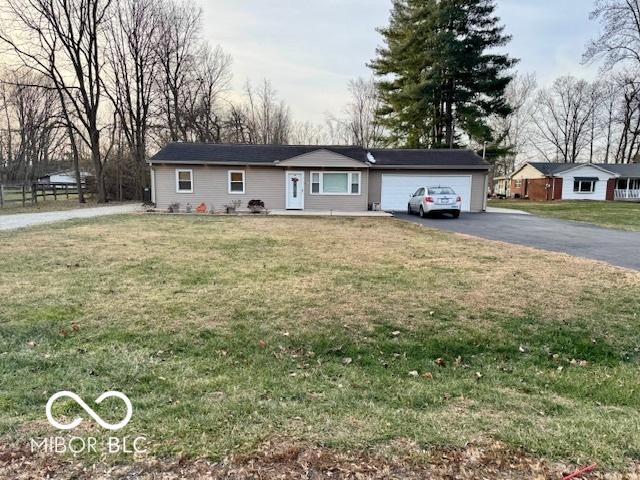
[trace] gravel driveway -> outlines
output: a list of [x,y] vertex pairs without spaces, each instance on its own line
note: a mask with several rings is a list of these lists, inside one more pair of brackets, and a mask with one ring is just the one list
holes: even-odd
[[123,205],[109,206],[90,208],[81,208],[72,210],[22,214],[18,214],[0,215],[0,230],[12,230],[31,226],[35,225],[51,223],[72,219],[90,218],[118,214],[129,213],[137,211],[141,209],[140,205]]
[[458,220],[446,216],[423,219],[398,212],[394,217],[431,227],[476,236],[488,239],[529,246],[546,250],[561,252],[580,257],[603,261],[618,266],[640,270],[640,232],[631,232],[604,228],[589,224],[541,217],[531,215],[496,213],[463,213]]

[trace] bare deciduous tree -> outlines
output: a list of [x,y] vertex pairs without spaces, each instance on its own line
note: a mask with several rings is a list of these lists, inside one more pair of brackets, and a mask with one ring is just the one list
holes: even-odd
[[314,124],[308,121],[304,122],[294,121],[292,125],[290,136],[290,144],[307,145],[318,145],[327,143],[326,133],[322,126]]
[[50,164],[54,164],[60,159],[64,141],[60,120],[60,110],[55,91],[50,88],[41,88],[38,84],[47,85],[47,81],[34,74],[22,75],[24,76],[8,75],[0,83],[0,181],[28,183],[47,171]]
[[615,157],[616,163],[630,163],[640,159],[640,80],[637,74],[623,73],[618,76],[619,88],[619,102],[614,121],[617,125],[619,136]]
[[202,10],[190,3],[183,2],[177,3],[171,0],[165,0],[160,5],[160,13],[158,23],[159,31],[156,52],[161,71],[157,83],[157,95],[162,98],[161,113],[161,124],[167,128],[169,140],[174,141],[187,141],[187,129],[183,106],[184,98],[184,93],[190,80],[197,61],[197,52],[200,47],[199,35]]
[[605,67],[611,67],[617,64],[629,62],[636,66],[640,66],[640,0],[596,0],[595,7],[591,14],[591,18],[600,22],[602,26],[602,32],[599,37],[591,41],[583,57],[585,61],[591,61],[602,58],[605,60]]
[[198,59],[190,76],[190,81],[186,84],[184,92],[183,113],[184,121],[188,138],[195,141],[217,143],[221,142],[223,123],[222,116],[221,95],[228,86],[231,78],[231,57],[223,52],[219,46],[211,49],[208,45],[204,45],[198,55]]
[[382,147],[386,145],[385,133],[384,129],[376,120],[376,113],[380,107],[380,98],[378,90],[373,79],[367,80],[360,78],[348,81],[349,100],[340,116],[327,115],[326,122],[328,134],[334,144],[344,144],[357,145],[366,148]]
[[265,79],[259,87],[255,87],[248,81],[246,85],[245,90],[247,101],[245,108],[245,112],[249,143],[264,144],[288,144],[291,128],[291,123],[289,109],[284,102],[278,99],[277,93],[269,81]]
[[[102,155],[100,141],[101,126],[99,117],[103,84],[102,80],[104,63],[101,46],[106,18],[112,0],[6,0],[6,9],[10,20],[0,32],[0,41],[9,46],[21,61],[24,68],[34,71],[49,79],[59,96],[67,124],[89,147],[97,182],[97,200],[105,203],[106,197]],[[19,32],[19,38],[15,38],[8,32]]]
[[590,140],[589,135],[589,124],[594,111],[591,86],[588,82],[569,76],[565,76],[556,80],[551,87],[540,90],[536,100],[536,108],[533,118],[534,130],[533,147],[548,161],[575,162],[581,158],[581,154],[588,148]]
[[152,0],[116,0],[115,11],[108,28],[107,55],[109,74],[105,90],[111,100],[118,119],[117,125],[126,141],[131,161],[129,166],[135,189],[135,198],[140,198],[143,186],[146,185],[147,171],[146,164],[148,133],[150,126],[151,109],[154,97],[153,92],[153,83],[158,72],[158,59],[155,50],[158,39],[158,24],[159,16]]
[[496,160],[494,167],[494,174],[505,175],[513,171],[516,165],[529,159],[530,141],[532,127],[533,113],[535,108],[534,97],[538,85],[534,74],[515,74],[505,92],[506,99],[511,108],[511,113],[503,117],[496,116],[491,119],[490,123],[494,131],[503,139],[501,147],[510,153],[505,156]]

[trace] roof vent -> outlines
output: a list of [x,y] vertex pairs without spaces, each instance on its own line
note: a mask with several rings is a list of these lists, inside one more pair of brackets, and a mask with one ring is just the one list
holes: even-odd
[[371,153],[372,152],[367,152],[367,160],[371,163],[375,164],[376,163],[376,159],[375,158]]

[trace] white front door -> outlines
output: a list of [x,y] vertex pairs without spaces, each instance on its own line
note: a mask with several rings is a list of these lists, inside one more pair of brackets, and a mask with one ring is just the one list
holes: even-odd
[[304,209],[304,172],[292,172],[286,171],[286,209],[295,209],[300,210]]

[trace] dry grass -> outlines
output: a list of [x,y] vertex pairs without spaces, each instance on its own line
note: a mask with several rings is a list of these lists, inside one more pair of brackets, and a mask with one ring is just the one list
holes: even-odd
[[[390,219],[288,218],[250,217],[237,218],[128,216],[58,225],[0,234],[4,254],[0,260],[0,354],[0,375],[7,394],[0,407],[0,435],[18,442],[47,429],[39,423],[48,394],[70,385],[89,399],[111,387],[128,393],[137,407],[131,432],[143,432],[153,439],[152,455],[220,458],[233,453],[250,453],[274,435],[313,445],[364,451],[405,439],[423,446],[463,446],[466,442],[499,440],[537,455],[579,463],[595,459],[620,468],[640,453],[640,402],[635,394],[640,333],[636,314],[640,308],[640,274],[568,256],[438,232]],[[408,375],[413,370],[432,373],[433,380]],[[440,368],[433,361],[440,356],[446,361]]]

